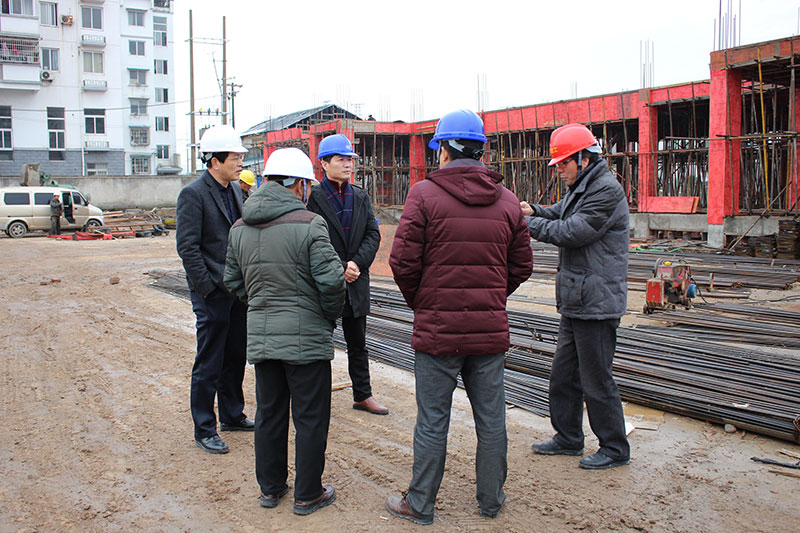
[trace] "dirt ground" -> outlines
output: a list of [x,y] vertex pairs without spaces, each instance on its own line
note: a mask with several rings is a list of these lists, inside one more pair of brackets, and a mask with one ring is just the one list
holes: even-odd
[[[0,344],[1,430],[0,437],[0,531],[402,531],[426,529],[390,516],[384,509],[385,498],[406,488],[411,474],[413,426],[416,412],[412,374],[372,362],[373,387],[378,398],[392,409],[389,416],[379,417],[351,409],[351,390],[334,391],[325,481],[337,487],[336,503],[305,518],[292,514],[290,496],[272,511],[259,507],[251,433],[222,434],[232,451],[222,456],[207,455],[194,445],[189,405],[190,372],[194,355],[194,319],[189,302],[150,288],[148,270],[181,268],[171,236],[113,241],[56,241],[38,236],[16,240],[0,237]],[[636,429],[631,433],[632,455],[630,466],[597,472],[577,469],[577,457],[538,457],[529,450],[530,442],[551,436],[550,421],[518,409],[508,409],[509,449],[508,502],[496,519],[480,518],[474,495],[474,430],[466,394],[456,391],[446,470],[432,531],[798,531],[800,479],[769,473],[770,467],[750,461],[751,455],[789,460],[777,453],[782,447],[800,453],[800,446],[741,432],[725,433],[721,427],[628,405],[625,411],[651,421],[653,430]],[[254,415],[253,368],[246,368],[246,413]],[[333,382],[347,381],[345,356],[337,352]],[[596,439],[587,438],[587,452],[595,451]]]

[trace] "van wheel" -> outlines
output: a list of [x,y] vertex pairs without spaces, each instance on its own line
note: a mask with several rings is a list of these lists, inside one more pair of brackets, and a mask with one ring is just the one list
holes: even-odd
[[28,228],[24,223],[20,221],[15,221],[8,226],[6,231],[9,236],[13,238],[20,238],[27,234]]
[[102,225],[99,220],[93,219],[89,219],[86,223],[84,227],[84,231],[87,231],[101,226]]

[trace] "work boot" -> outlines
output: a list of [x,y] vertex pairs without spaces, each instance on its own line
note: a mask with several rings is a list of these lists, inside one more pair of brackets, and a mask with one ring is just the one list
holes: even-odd
[[579,456],[583,454],[584,450],[583,448],[568,448],[559,444],[555,439],[552,438],[546,441],[531,444],[531,448],[536,454],[553,455],[564,455]]

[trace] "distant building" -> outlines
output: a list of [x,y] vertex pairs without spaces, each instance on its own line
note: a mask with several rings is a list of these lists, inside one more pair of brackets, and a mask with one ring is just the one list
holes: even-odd
[[40,170],[56,176],[156,174],[181,172],[176,150],[172,7],[172,0],[63,0],[57,1],[3,0],[0,16],[0,176],[18,176],[24,163],[41,163]]

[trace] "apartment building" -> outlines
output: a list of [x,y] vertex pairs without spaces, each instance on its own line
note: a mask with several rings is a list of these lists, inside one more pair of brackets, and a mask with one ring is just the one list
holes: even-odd
[[176,150],[172,0],[0,0],[0,176],[18,176],[25,163],[40,163],[41,171],[56,176],[105,175],[147,175],[180,172],[179,156]]

